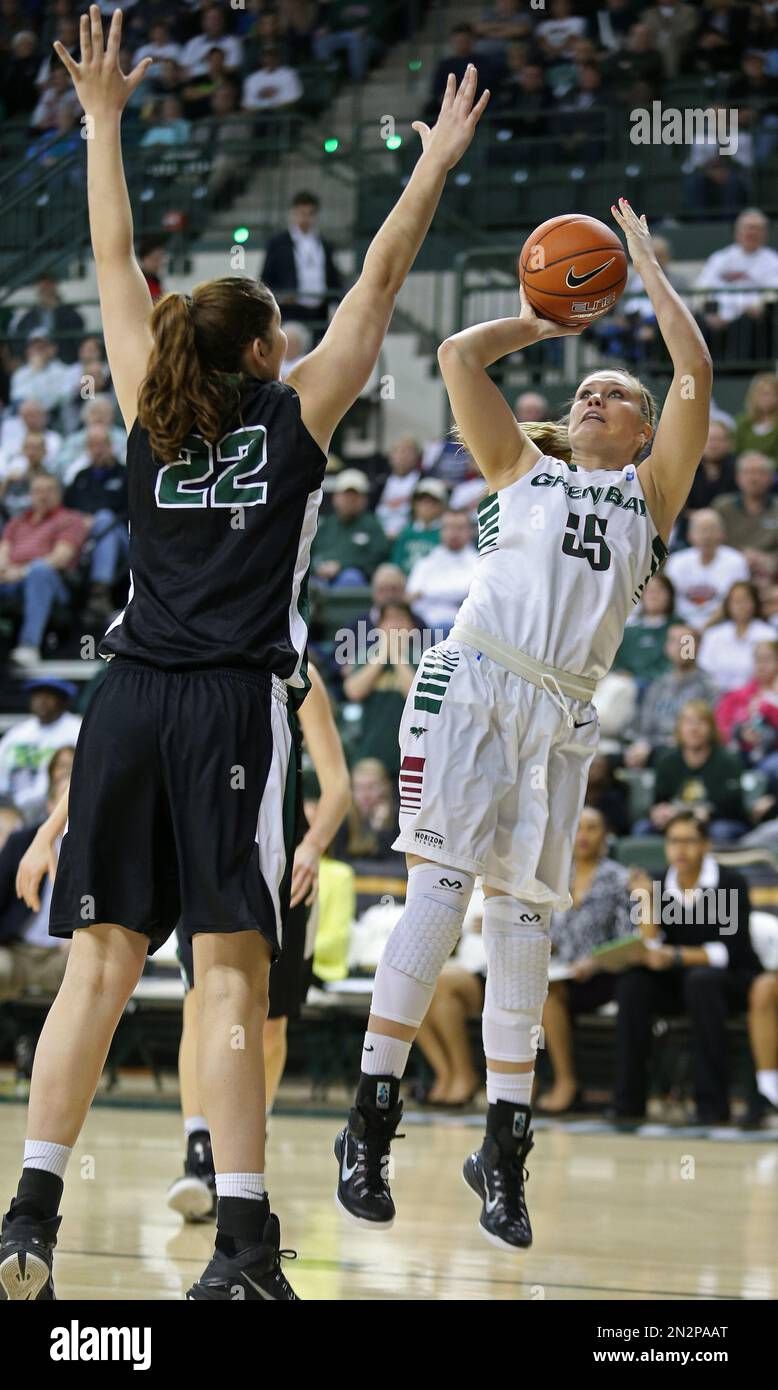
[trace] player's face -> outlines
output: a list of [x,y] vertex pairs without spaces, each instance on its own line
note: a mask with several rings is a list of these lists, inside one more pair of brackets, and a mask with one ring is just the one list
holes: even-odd
[[621,457],[628,464],[648,437],[645,428],[647,422],[641,408],[641,393],[621,374],[617,372],[593,375],[585,379],[578,388],[570,413],[568,432],[573,449],[584,454],[602,455],[610,460]]

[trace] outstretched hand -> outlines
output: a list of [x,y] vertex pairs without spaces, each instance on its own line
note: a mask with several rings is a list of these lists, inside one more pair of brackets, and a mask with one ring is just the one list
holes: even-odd
[[422,121],[412,122],[412,128],[420,135],[424,154],[428,152],[439,158],[446,170],[453,168],[460,160],[472,141],[479,120],[489,101],[490,93],[488,89],[484,91],[477,103],[473,105],[477,86],[477,69],[470,63],[458,88],[454,74],[449,74],[438,120],[432,129]]
[[80,16],[80,62],[76,62],[58,40],[54,42],[53,47],[72,79],[80,102],[85,112],[89,114],[112,111],[121,112],[146,73],[153,60],[149,57],[144,59],[126,76],[120,71],[118,59],[121,45],[122,11],[117,9],[112,17],[106,43],[103,39],[102,15],[97,4],[91,4],[88,15]]
[[524,324],[532,334],[532,341],[538,341],[565,336],[579,336],[588,325],[588,321],[583,321],[571,326],[562,325],[538,315],[528,300],[524,287],[520,281],[519,286],[521,309],[519,316],[519,321]]
[[655,255],[651,236],[645,215],[638,216],[625,198],[619,197],[618,207],[612,204],[611,211],[614,219],[625,234],[629,253],[634,265],[642,258]]

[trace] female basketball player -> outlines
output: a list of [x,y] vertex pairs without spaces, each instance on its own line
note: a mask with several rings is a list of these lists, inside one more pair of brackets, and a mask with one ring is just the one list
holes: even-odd
[[100,649],[112,664],[83,721],[71,780],[68,830],[63,841],[49,924],[54,935],[74,938],[63,984],[46,1020],[35,1059],[22,1178],[1,1232],[0,1297],[25,1300],[53,1298],[51,1270],[65,1167],[90,1105],[118,1021],[149,953],[166,938],[180,916],[193,945],[199,1000],[198,1085],[213,1137],[218,1203],[216,1253],[187,1297],[199,1300],[295,1298],[280,1269],[278,1219],[270,1214],[263,1173],[264,1124],[262,1031],[269,970],[288,893],[290,817],[282,817],[292,741],[286,701],[305,694],[306,580],[330,436],[373,370],[397,296],[431,222],[448,174],[470,143],[488,94],[474,105],[476,73],[470,68],[458,90],[451,76],[435,129],[416,123],[424,149],[403,194],[368,250],[360,278],[339,307],[322,342],[281,385],[278,378],[286,341],[273,295],[249,279],[227,277],[153,303],[133,251],[132,219],[121,156],[121,111],[147,70],[147,58],[125,77],[118,66],[122,18],[116,10],[105,47],[99,8],[94,4],[80,22],[80,63],[56,43],[86,115],[89,214],[107,353],[128,437],[132,580],[127,608],[110,626]]
[[485,877],[483,931],[488,967],[483,1027],[489,1105],[483,1144],[465,1163],[464,1179],[482,1199],[481,1227],[489,1239],[508,1248],[527,1247],[533,1238],[524,1198],[524,1161],[532,1145],[530,1097],[548,975],[550,912],[568,907],[572,849],[599,727],[591,695],[613,662],[629,612],[664,557],[672,525],[684,504],[707,437],[712,366],[701,332],[660,269],[645,222],[621,199],[613,212],[653,307],[675,371],[657,428],[653,401],[637,379],[617,370],[595,372],[580,384],[564,425],[520,425],[485,370],[491,362],[565,330],[536,317],[525,299],[519,317],[471,327],[443,343],[438,357],[459,431],[491,490],[479,506],[479,566],[448,641],[426,652],[408,698],[399,734],[402,752],[400,832],[394,846],[408,853],[407,902],[377,971],[355,1108],[335,1144],[340,1166],[337,1200],[351,1216],[374,1227],[391,1225],[395,1211],[386,1176],[386,1155],[401,1112],[399,1081],[440,972],[459,936],[475,875]]
[[[270,1115],[286,1062],[286,1034],[288,1018],[298,1018],[312,977],[313,941],[308,942],[308,920],[317,890],[320,859],[335,836],[351,804],[349,773],[326,687],[315,666],[309,666],[310,691],[299,712],[300,731],[314,767],[321,793],[311,825],[306,825],[299,806],[289,905],[283,924],[283,950],[269,971],[268,1014],[263,1031],[266,1111]],[[187,990],[179,1055],[179,1077],[187,1146],[183,1175],[170,1184],[167,1204],[189,1221],[215,1215],[215,1176],[209,1128],[203,1110],[197,1080],[197,1010],[191,945],[179,926],[179,956]]]

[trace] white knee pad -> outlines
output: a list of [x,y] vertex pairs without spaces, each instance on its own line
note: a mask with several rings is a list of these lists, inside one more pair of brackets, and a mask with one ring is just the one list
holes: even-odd
[[543,1007],[548,990],[550,904],[525,903],[509,897],[485,897],[482,930],[487,962],[487,977],[483,1015],[483,1043],[486,1057],[497,1061],[533,1062],[540,1042],[540,1029]]
[[474,876],[459,870],[450,870],[427,862],[414,866],[409,872],[405,909],[386,945],[376,973],[371,1010],[373,1015],[416,1028],[420,1026],[430,1004],[439,973],[451,954],[461,934],[463,920],[474,885]]

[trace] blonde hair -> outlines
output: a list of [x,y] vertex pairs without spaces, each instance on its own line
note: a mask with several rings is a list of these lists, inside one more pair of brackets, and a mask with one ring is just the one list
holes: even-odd
[[674,732],[676,742],[680,741],[681,723],[685,715],[692,715],[705,721],[708,725],[710,741],[714,745],[720,742],[718,729],[713,711],[706,701],[701,699],[692,699],[682,705],[677,716]]
[[755,375],[752,379],[747,390],[745,398],[745,414],[751,423],[756,419],[755,404],[755,397],[760,386],[767,382],[773,386],[774,391],[778,392],[778,375],[766,371]]

